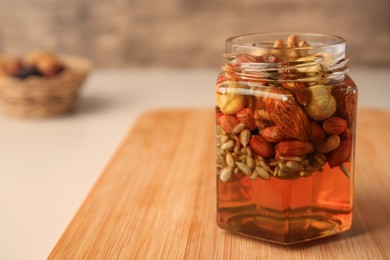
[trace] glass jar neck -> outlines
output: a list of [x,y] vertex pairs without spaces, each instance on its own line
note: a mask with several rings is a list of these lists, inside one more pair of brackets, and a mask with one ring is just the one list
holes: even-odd
[[346,41],[338,36],[318,34],[267,33],[259,34],[244,35],[230,38],[226,42],[225,64],[222,67],[228,80],[244,81],[261,84],[278,84],[283,81],[288,82],[313,82],[314,85],[318,80],[325,84],[331,82],[336,82],[344,80],[345,75],[348,70],[347,64],[348,60],[345,54]]

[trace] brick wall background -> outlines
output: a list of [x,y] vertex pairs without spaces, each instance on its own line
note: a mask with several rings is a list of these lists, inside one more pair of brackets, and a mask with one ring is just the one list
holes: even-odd
[[325,0],[319,1],[291,0],[126,0],[0,0],[0,52],[4,54],[20,54],[36,48],[48,48],[64,53],[85,55],[93,60],[97,67],[215,67],[220,65],[226,38],[237,34],[267,31],[290,31],[330,33],[340,35],[347,39],[352,63],[360,65],[390,65],[390,0]]

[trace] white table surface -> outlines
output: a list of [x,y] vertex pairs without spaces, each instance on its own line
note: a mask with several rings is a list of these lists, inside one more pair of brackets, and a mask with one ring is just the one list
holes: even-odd
[[[121,70],[94,70],[84,86],[77,112],[67,116],[42,120],[25,120],[10,118],[0,113],[0,259],[45,259],[56,243],[129,129],[141,113],[146,110],[173,107],[213,107],[214,97],[214,86],[217,70],[145,70],[123,69]],[[360,88],[359,106],[390,110],[390,68],[353,68],[350,74]],[[158,121],[155,128],[158,130]]]

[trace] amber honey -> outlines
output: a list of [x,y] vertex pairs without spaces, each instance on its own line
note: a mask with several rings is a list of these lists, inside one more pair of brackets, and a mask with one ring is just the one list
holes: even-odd
[[293,180],[283,180],[275,178],[268,180],[258,178],[254,181],[247,176],[237,176],[230,182],[223,182],[218,179],[218,210],[217,217],[219,226],[225,229],[248,236],[285,244],[295,243],[331,235],[348,230],[351,226],[353,201],[352,195],[353,191],[350,177],[346,176],[340,168],[332,169],[325,167],[322,173],[314,173],[312,176]]

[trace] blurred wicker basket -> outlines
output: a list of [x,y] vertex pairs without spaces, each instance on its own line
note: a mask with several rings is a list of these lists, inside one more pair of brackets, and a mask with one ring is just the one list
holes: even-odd
[[90,70],[90,65],[89,61],[81,57],[65,56],[60,56],[61,62],[67,67],[64,71],[54,77],[50,78],[32,76],[25,79],[19,79],[11,77],[5,77],[0,80],[0,105],[3,111],[8,115],[15,117],[33,118],[42,117],[48,117],[63,114],[72,111],[75,107],[79,91]]

